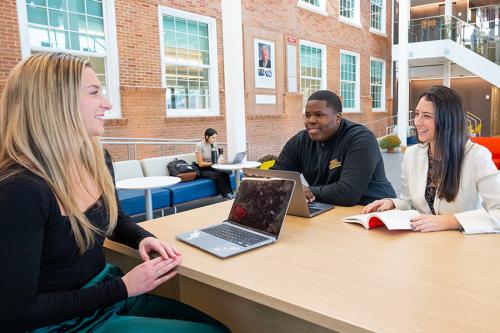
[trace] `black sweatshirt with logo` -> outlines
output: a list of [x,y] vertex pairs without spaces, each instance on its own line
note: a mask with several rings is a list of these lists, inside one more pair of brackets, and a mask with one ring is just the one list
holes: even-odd
[[382,158],[377,141],[372,132],[362,125],[342,119],[337,131],[329,140],[320,142],[311,140],[306,130],[299,132],[287,142],[273,168],[280,170],[296,171],[302,173],[310,186],[310,190],[316,196],[316,201],[343,206],[364,205],[368,204],[375,200],[385,198],[392,198],[396,196],[392,186],[386,177]]

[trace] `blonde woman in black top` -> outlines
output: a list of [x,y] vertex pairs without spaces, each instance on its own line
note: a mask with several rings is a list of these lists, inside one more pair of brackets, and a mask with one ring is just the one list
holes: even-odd
[[[104,133],[104,112],[111,108],[109,101],[102,95],[100,83],[88,62],[67,53],[35,54],[14,67],[6,85],[0,110],[0,183],[0,259],[4,268],[0,280],[0,327],[9,332],[34,330],[38,332],[74,331],[117,332],[137,331],[138,326],[145,332],[222,332],[226,330],[221,324],[196,310],[175,301],[145,294],[173,277],[182,257],[180,252],[133,223],[121,210],[115,194],[111,160],[101,147],[98,137]],[[103,253],[103,243],[106,236],[139,250],[143,262],[124,275],[116,268],[105,263]],[[154,259],[150,258],[153,252],[160,255]]]

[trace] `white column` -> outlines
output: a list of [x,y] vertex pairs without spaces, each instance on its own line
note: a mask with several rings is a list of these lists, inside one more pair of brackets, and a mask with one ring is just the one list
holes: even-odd
[[443,64],[443,83],[442,81],[443,86],[450,87],[451,82],[451,62],[449,61],[445,61]]
[[225,93],[225,105],[228,151],[225,159],[232,160],[237,152],[246,151],[246,145],[245,113],[244,90],[243,57],[243,43],[241,7],[241,0],[221,0],[222,14],[222,21],[223,41],[224,63]]
[[452,0],[446,0],[445,3],[445,16],[450,17],[448,16],[452,16]]
[[408,53],[408,30],[410,15],[410,5],[409,0],[399,0],[399,28],[398,35],[399,33],[398,52],[398,118],[397,127],[398,129],[397,133],[401,141],[401,146],[406,146],[407,134],[409,118],[409,76]]

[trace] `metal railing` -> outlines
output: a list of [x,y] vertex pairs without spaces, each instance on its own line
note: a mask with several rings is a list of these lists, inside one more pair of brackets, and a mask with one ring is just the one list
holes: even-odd
[[411,20],[409,26],[408,39],[409,43],[449,39],[500,65],[500,36],[498,26],[494,25],[491,27],[487,24],[476,25],[467,23],[453,16],[448,16],[443,15]]
[[[126,147],[127,159],[139,159],[139,147],[157,147],[157,152],[155,153],[150,150],[148,155],[160,156],[171,155],[194,152],[195,145],[201,140],[199,139],[172,139],[150,138],[133,138],[111,137],[102,137],[100,142],[104,145],[115,146],[117,145]],[[217,142],[217,146],[223,148],[226,153],[227,151],[227,142]],[[250,146],[247,141],[246,146],[247,157],[250,157]]]
[[[449,39],[467,48],[493,62],[500,65],[500,27],[498,20],[474,24],[465,22],[454,16],[449,16],[442,15],[409,20],[408,41],[410,43]],[[396,38],[395,44],[399,43]],[[395,28],[398,24],[396,21]]]
[[[381,118],[379,119],[363,123],[364,126],[368,128],[374,133],[377,138],[387,135],[392,134],[396,134],[397,130],[397,115],[393,115],[393,116]],[[413,111],[411,110],[409,111],[408,130],[408,136],[414,135],[410,132],[414,127]]]

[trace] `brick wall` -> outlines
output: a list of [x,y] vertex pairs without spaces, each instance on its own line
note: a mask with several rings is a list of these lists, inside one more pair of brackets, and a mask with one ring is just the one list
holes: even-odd
[[[218,129],[220,141],[226,140],[222,27],[220,1],[182,0],[115,0],[117,42],[119,58],[121,105],[123,119],[107,121],[105,135],[115,137],[135,137],[201,139],[206,128],[211,127]],[[338,22],[338,1],[327,1],[327,17],[296,7],[297,0],[242,0],[242,18],[244,27],[265,29],[281,36],[283,41],[289,36],[327,45],[327,89],[339,92],[339,69],[340,49],[360,53],[361,75],[361,113],[345,113],[344,117],[360,122],[365,122],[389,116],[392,109],[390,99],[385,103],[389,113],[372,113],[371,108],[369,77],[370,56],[386,59],[386,97],[390,97],[391,31],[391,2],[387,1],[387,38],[369,32],[370,20],[369,15],[370,9],[369,0],[361,0],[361,28]],[[160,38],[158,16],[158,4],[214,18],[216,22],[218,62],[220,115],[216,117],[176,118],[166,117],[165,90],[161,86]],[[302,95],[284,91],[276,97],[281,100],[272,114],[253,114],[248,108],[248,92],[251,88],[245,87],[247,111],[246,128],[247,141],[250,145],[250,158],[256,159],[266,154],[278,154],[286,141],[294,134],[303,128]],[[21,58],[21,53],[15,0],[3,0],[0,6],[0,89],[2,88],[11,69]],[[286,53],[283,49],[282,58],[275,60],[277,66],[283,66],[282,75],[277,78],[279,86],[286,87]],[[139,158],[160,154],[160,147],[143,146],[139,150]],[[117,160],[129,158],[124,147],[111,146],[110,150]],[[173,153],[173,148],[164,148],[163,154]],[[191,147],[178,147],[177,152],[191,149]],[[244,50],[245,57],[253,55]]]

